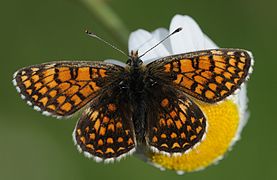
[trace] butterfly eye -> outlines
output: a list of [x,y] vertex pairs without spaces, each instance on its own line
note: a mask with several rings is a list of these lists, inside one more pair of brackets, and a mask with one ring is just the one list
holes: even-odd
[[126,63],[127,65],[131,66],[131,64],[132,60],[130,59],[128,59]]
[[143,64],[143,61],[140,59],[138,59],[138,63],[139,65]]

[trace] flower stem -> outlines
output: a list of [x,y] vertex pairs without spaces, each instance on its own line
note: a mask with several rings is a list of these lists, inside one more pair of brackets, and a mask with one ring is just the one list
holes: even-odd
[[103,24],[105,26],[110,30],[113,35],[125,45],[127,45],[128,41],[129,30],[127,28],[124,24],[112,9],[102,0],[81,0],[81,1]]

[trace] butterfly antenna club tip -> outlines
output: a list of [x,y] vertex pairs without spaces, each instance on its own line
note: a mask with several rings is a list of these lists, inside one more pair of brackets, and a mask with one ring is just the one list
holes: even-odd
[[180,27],[176,29],[170,34],[174,34],[181,31],[181,30],[184,28]]
[[150,51],[157,47],[159,45],[174,34],[179,32],[184,28],[180,27],[176,29],[174,31],[168,35],[163,39],[151,48],[149,49],[141,55],[138,57],[140,58],[146,54]]
[[85,32],[88,36],[95,38],[99,40],[105,44],[111,47],[122,54],[128,57],[129,58],[130,56],[125,53],[125,52],[118,48],[114,45],[108,42],[94,33],[95,32],[92,32],[86,29]]

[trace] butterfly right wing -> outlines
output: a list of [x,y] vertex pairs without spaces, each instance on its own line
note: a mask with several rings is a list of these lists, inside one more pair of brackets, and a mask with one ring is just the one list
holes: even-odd
[[157,79],[166,84],[171,84],[180,90],[202,101],[210,103],[214,103],[222,100],[230,95],[240,88],[240,85],[246,81],[252,69],[251,67],[254,61],[249,51],[238,49],[218,49],[204,50],[165,57],[151,63],[146,66],[149,73],[153,80]]
[[201,141],[206,131],[206,118],[200,108],[182,92],[165,85],[164,85],[151,90],[148,94],[147,107],[155,107],[147,111],[147,121],[148,127],[146,137],[146,142],[154,152],[163,153],[169,155],[177,154],[181,154],[186,152],[194,147],[198,143]]
[[121,73],[124,72],[124,68],[116,65],[100,62],[78,61],[74,62],[66,61],[60,61],[58,62],[53,62],[36,65],[20,69],[14,75],[13,83],[23,99],[36,110],[41,111],[46,115],[51,115],[59,117],[68,116],[79,110],[95,97],[103,88],[110,86]]

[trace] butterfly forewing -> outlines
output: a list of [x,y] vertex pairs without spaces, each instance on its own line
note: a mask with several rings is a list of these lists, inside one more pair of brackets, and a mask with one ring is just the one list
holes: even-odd
[[131,114],[122,100],[118,95],[113,94],[119,92],[114,90],[112,93],[104,93],[95,99],[93,101],[89,108],[85,110],[82,116],[76,126],[74,133],[74,137],[75,141],[84,153],[85,151],[88,156],[95,157],[101,160],[111,159],[112,160],[126,154],[133,152],[135,147],[135,141],[134,130],[133,125],[131,121]]
[[148,133],[146,138],[149,145],[154,151],[163,152],[170,154],[177,153],[183,153],[192,148],[196,143],[200,142],[205,132],[206,128],[206,119],[204,115],[197,105],[187,97],[181,92],[176,92],[174,93],[166,93],[160,96],[156,96],[155,101],[159,104],[155,104],[155,110],[151,110],[148,114],[148,120],[147,118],[148,126]]
[[213,50],[207,50],[188,53],[166,57],[153,62],[147,65],[149,73],[153,78],[158,79],[166,83],[171,83],[177,88],[194,97],[200,100],[211,103],[217,102],[225,98],[234,92],[246,79],[248,77],[251,65],[251,56],[248,51],[237,49],[217,49]]
[[101,62],[89,62],[81,61],[77,62],[62,61],[58,62],[45,63],[40,65],[36,65],[20,69],[20,70],[15,73],[13,81],[21,95],[23,99],[26,99],[28,104],[32,105],[34,109],[42,111],[44,114],[58,116],[67,116],[72,114],[81,108],[85,105],[101,91],[104,87],[108,87],[124,70],[122,67]]

